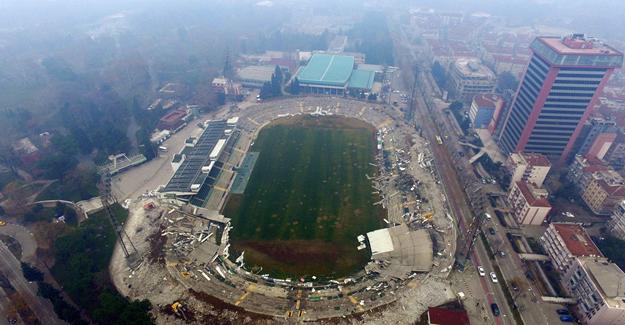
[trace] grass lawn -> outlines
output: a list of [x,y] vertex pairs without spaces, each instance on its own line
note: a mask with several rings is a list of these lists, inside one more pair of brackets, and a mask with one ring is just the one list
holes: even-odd
[[275,276],[341,276],[349,274],[362,267],[370,259],[367,250],[358,251],[356,236],[381,227],[382,208],[372,205],[380,198],[372,193],[371,183],[365,175],[376,175],[376,167],[370,164],[374,159],[375,149],[374,128],[359,120],[336,117],[321,117],[299,116],[280,120],[262,129],[252,149],[260,153],[246,189],[242,195],[232,196],[223,213],[232,219],[231,243],[235,252],[245,251],[245,259],[248,266],[263,266],[263,273],[269,273]]
[[[152,320],[148,312],[150,308],[150,303],[146,301],[129,301],[117,293],[110,281],[108,267],[116,241],[116,235],[105,213],[101,211],[92,215],[78,227],[70,229],[64,234],[57,238],[54,244],[55,264],[51,270],[54,277],[62,286],[64,291],[99,324],[114,324],[133,325],[152,324]],[[113,212],[120,223],[127,218],[128,212],[116,203],[113,207]]]

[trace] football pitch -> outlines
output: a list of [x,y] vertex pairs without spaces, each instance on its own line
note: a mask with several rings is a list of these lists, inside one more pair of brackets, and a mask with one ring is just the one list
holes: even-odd
[[370,257],[367,249],[357,251],[357,236],[379,228],[385,211],[378,205],[372,205],[380,199],[371,186],[371,182],[366,176],[376,176],[377,168],[373,166],[375,151],[375,131],[373,127],[359,120],[332,116],[297,116],[275,121],[262,129],[251,150],[260,154],[243,195],[231,195],[223,214],[232,219],[233,230],[229,233],[234,257],[245,251],[245,261],[248,266],[277,277],[304,276],[338,277],[347,275],[363,267]]

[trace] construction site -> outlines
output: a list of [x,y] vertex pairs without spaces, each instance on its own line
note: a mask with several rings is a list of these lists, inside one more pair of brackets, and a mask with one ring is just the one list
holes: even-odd
[[[157,323],[186,323],[214,321],[243,322],[247,320],[275,322],[314,321],[353,322],[382,317],[406,321],[415,320],[429,307],[456,299],[447,279],[453,266],[456,247],[457,228],[450,215],[428,144],[403,120],[398,109],[381,104],[330,97],[303,97],[257,103],[232,110],[224,109],[208,116],[198,125],[188,125],[164,143],[172,150],[155,160],[118,174],[112,180],[112,191],[118,200],[123,200],[130,211],[110,266],[113,281],[120,292],[132,299],[148,299],[158,308]],[[371,126],[374,152],[372,176],[366,174],[369,190],[380,199],[369,208],[381,208],[384,213],[379,227],[348,239],[358,251],[365,251],[370,258],[364,267],[346,276],[332,277],[309,274],[289,277],[276,277],[246,264],[245,251],[235,254],[231,247],[232,220],[223,214],[230,196],[245,193],[259,156],[253,149],[260,131],[272,123],[304,118],[321,120],[330,117],[357,119]]]

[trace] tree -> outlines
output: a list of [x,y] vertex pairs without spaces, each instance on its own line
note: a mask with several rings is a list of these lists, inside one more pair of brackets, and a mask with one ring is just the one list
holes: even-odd
[[439,88],[444,89],[446,88],[447,82],[447,77],[446,72],[442,65],[437,61],[435,61],[432,66],[431,69],[431,73]]
[[497,88],[498,88],[500,92],[505,92],[503,91],[510,90],[514,91],[517,89],[518,85],[518,81],[516,77],[511,73],[507,71],[503,71],[498,77],[497,84]]
[[271,93],[273,97],[278,97],[282,95],[282,91],[283,79],[284,77],[281,69],[277,64],[274,71],[274,72],[271,77]]
[[271,97],[272,97],[273,93],[272,90],[272,86],[270,82],[265,82],[261,88],[260,91],[259,95],[261,99],[267,99]]
[[22,272],[24,276],[25,279],[29,281],[43,281],[43,273],[36,268],[26,263],[21,263]]
[[296,95],[300,93],[300,85],[299,81],[297,77],[295,77],[289,86],[289,93]]
[[279,66],[280,65],[276,65],[274,70],[274,74],[276,78],[276,81],[281,85],[284,80],[284,76],[282,70]]

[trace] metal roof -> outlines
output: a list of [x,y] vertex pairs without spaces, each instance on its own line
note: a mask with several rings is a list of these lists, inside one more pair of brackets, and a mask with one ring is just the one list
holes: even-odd
[[334,55],[326,54],[314,54],[306,66],[302,67],[299,71],[297,77],[300,83],[336,86],[342,86],[346,85],[353,71],[355,60],[353,56]]
[[353,71],[349,80],[348,88],[363,89],[370,90],[372,87],[374,82],[375,72],[365,70],[357,69]]
[[176,171],[162,192],[191,193],[191,184],[203,184],[209,174],[201,172],[202,167],[208,165],[210,161],[209,155],[218,141],[227,137],[223,134],[227,126],[226,120],[210,121],[202,134],[198,139],[194,147],[190,148],[186,148],[186,157],[180,166]]

